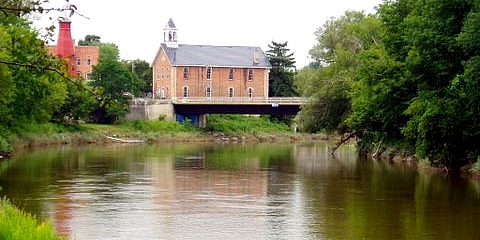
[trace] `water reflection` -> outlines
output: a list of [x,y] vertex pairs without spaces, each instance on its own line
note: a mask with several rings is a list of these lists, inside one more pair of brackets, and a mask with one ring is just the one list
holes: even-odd
[[17,156],[11,160],[0,163],[0,185],[3,189],[2,193],[27,211],[54,222],[59,232],[77,239],[475,239],[480,232],[475,226],[480,218],[478,182],[417,171],[406,166],[358,159],[353,145],[342,147],[333,158],[330,154],[330,146],[324,143],[305,144],[261,144],[227,145],[192,144],[87,146],[82,148],[47,149]]

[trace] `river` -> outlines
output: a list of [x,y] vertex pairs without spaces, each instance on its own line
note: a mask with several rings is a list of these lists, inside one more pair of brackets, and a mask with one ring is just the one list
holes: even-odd
[[339,149],[334,157],[330,155],[329,143],[295,143],[289,144],[269,143],[247,144],[171,144],[156,145],[115,145],[49,148],[18,154],[11,159],[0,162],[0,195],[8,198],[17,206],[43,220],[51,221],[60,233],[74,239],[318,239],[478,239],[480,235],[480,184],[478,180],[417,170],[407,165],[359,159],[352,144]]

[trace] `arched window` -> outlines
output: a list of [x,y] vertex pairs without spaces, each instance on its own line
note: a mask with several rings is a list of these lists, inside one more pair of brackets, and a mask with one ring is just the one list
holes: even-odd
[[251,99],[253,98],[253,88],[249,87],[247,92],[248,94],[248,98]]
[[189,96],[188,91],[188,86],[184,86],[183,89],[183,96],[184,98],[188,98],[188,94]]
[[209,86],[207,87],[206,88],[206,97],[207,99],[211,99],[211,87]]
[[228,90],[228,97],[231,98],[234,96],[234,88],[233,87],[229,87]]

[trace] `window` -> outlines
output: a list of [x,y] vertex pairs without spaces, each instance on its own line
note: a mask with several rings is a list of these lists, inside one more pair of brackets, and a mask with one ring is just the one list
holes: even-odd
[[231,98],[234,96],[234,89],[235,88],[231,87],[229,88],[228,89],[228,97]]
[[168,66],[166,69],[166,78],[169,78],[170,76],[170,72]]
[[87,60],[87,65],[90,66],[91,64],[91,59],[89,56]]
[[211,98],[211,87],[207,87],[206,90],[206,98],[209,99]]
[[251,99],[253,98],[253,88],[249,87],[251,88],[248,88],[248,98]]
[[165,70],[162,66],[161,71],[161,77],[162,79],[165,78]]
[[229,71],[229,79],[231,82],[234,78],[234,68],[230,68]]
[[165,90],[166,89],[162,88],[160,90],[160,96],[158,96],[162,99],[165,99],[166,97]]
[[188,79],[189,77],[189,68],[188,67],[184,67],[183,70],[183,77],[184,79]]
[[80,71],[77,71],[76,73],[77,77],[81,77],[82,76]]
[[92,74],[91,73],[87,73],[86,76],[86,80],[89,81],[92,79]]
[[184,86],[183,89],[183,96],[184,98],[188,98],[188,86]]
[[81,59],[80,58],[76,58],[76,65],[81,65]]
[[253,69],[248,69],[248,81],[253,81]]
[[208,66],[207,68],[206,75],[207,80],[211,80],[212,71],[212,67]]

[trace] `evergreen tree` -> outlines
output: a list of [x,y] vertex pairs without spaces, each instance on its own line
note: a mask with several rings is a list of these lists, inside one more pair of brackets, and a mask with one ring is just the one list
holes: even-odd
[[289,53],[290,49],[287,48],[287,42],[279,43],[273,41],[268,45],[270,49],[267,51],[267,55],[272,66],[269,76],[269,97],[284,97],[297,96],[297,92],[295,91],[293,81],[295,73],[295,61],[293,55],[293,53]]

